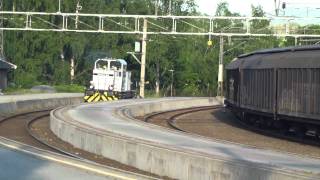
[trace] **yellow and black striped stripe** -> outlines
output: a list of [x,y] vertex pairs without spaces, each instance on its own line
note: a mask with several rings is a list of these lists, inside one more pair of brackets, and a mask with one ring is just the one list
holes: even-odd
[[84,97],[84,102],[87,102],[88,100],[91,96],[87,95],[85,96]]
[[117,97],[113,95],[114,96],[109,96],[107,92],[99,93],[101,92],[97,92],[92,95],[88,95],[84,96],[84,101],[87,102],[91,102],[106,101],[111,101],[118,100],[118,98]]
[[119,99],[115,96],[111,96],[113,97],[113,100],[117,100]]
[[101,96],[101,100],[104,101],[108,101],[107,97],[103,94]]
[[98,92],[95,93],[88,98],[87,101],[88,102],[96,102],[95,99],[97,99],[99,97],[100,93]]

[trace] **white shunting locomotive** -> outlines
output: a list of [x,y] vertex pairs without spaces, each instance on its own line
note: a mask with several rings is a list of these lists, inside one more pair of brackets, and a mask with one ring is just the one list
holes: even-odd
[[84,98],[86,102],[101,101],[130,98],[134,97],[135,92],[131,90],[131,72],[127,70],[127,62],[122,59],[117,59],[105,58],[103,59],[99,59],[95,61],[94,66],[92,78],[89,89],[86,90]]

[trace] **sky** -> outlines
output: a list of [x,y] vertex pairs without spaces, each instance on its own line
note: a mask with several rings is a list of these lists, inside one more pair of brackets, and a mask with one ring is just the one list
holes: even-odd
[[[223,1],[228,2],[230,11],[233,12],[237,12],[241,14],[242,15],[250,16],[251,14],[251,4],[255,6],[260,5],[262,6],[264,11],[269,14],[274,14],[275,10],[274,0],[196,0],[197,4],[198,2],[199,10],[203,13],[205,13],[209,15],[214,15],[218,3],[223,2]],[[287,10],[282,13],[286,13],[284,15],[307,16],[320,16],[320,0],[280,0],[281,3],[286,1],[287,6]]]

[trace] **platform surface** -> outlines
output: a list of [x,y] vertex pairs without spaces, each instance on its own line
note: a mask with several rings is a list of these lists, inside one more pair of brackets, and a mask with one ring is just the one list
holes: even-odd
[[47,160],[46,160],[20,152],[12,150],[0,145],[0,179],[2,180],[6,179],[11,180],[88,180],[86,179],[95,180],[103,180],[108,179],[108,177],[100,175],[95,174],[95,173],[68,166]]
[[256,163],[263,166],[279,169],[309,172],[315,174],[320,174],[320,159],[310,158],[289,154],[254,148],[246,146],[223,142],[221,142],[193,136],[184,133],[169,131],[162,128],[150,128],[150,126],[144,125],[140,122],[127,119],[127,120],[118,117],[116,109],[129,105],[135,105],[147,103],[155,103],[166,100],[171,102],[178,99],[172,98],[173,99],[135,100],[126,100],[110,103],[85,104],[79,105],[61,112],[61,116],[66,116],[71,119],[101,130],[141,140],[147,143],[150,142],[167,148],[180,149],[187,152],[193,152],[210,157],[216,158],[217,157],[225,159],[243,161],[251,163]]

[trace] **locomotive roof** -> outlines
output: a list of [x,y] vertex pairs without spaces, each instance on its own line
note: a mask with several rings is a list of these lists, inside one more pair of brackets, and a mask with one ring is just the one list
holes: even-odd
[[127,62],[123,59],[116,59],[108,58],[105,58],[101,59],[97,59],[95,63],[97,63],[99,61],[116,61],[124,65],[127,65]]
[[121,64],[126,65],[127,65],[127,62],[125,60],[121,59],[117,59],[117,62],[118,60]]
[[225,69],[236,69],[240,67],[243,69],[255,69],[278,68],[320,68],[320,46],[318,45],[316,46],[304,46],[294,47],[280,48],[268,49],[257,51],[247,54],[242,55],[237,58],[230,63]]

